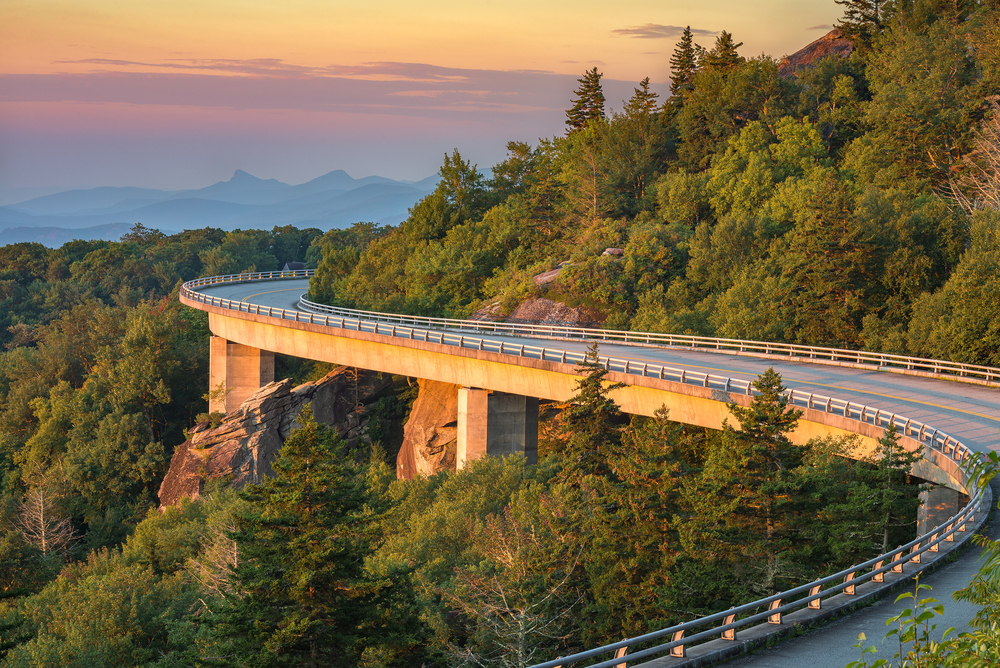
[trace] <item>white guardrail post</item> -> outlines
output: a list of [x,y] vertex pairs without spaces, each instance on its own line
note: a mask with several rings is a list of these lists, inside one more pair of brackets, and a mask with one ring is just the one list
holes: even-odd
[[[501,354],[545,360],[547,355],[563,364],[583,362],[585,354],[556,348],[534,347],[477,337],[431,332],[430,327],[514,335],[527,329],[528,335],[552,339],[589,338],[596,341],[639,341],[635,344],[697,348],[703,346],[726,352],[754,355],[800,357],[800,361],[834,361],[837,356],[877,361],[882,369],[890,364],[912,369],[932,369],[967,379],[970,374],[991,383],[1000,377],[1000,369],[893,355],[870,355],[864,352],[761,342],[650,333],[629,333],[598,329],[534,326],[529,328],[502,323],[406,316],[332,307],[311,302],[302,296],[298,306],[310,314],[309,322],[333,329],[363,330],[366,325],[379,334],[378,323],[393,323],[386,336],[431,341],[432,334],[441,345],[493,350]],[[841,592],[852,594],[866,581],[884,582],[885,573],[902,574],[904,563],[919,564],[923,552],[938,552],[941,542],[952,543],[983,508],[983,500],[989,489],[979,489],[974,475],[965,483],[971,500],[959,513],[917,539],[861,564],[782,593],[672,627],[533,666],[533,668],[555,668],[607,654],[614,656],[590,668],[611,668],[619,665],[628,648],[669,639],[663,643],[627,654],[630,665],[640,659],[666,655],[682,658],[693,644],[715,637],[736,640],[738,629],[757,623],[779,623],[782,615],[803,608],[820,609],[821,601]],[[883,410],[830,397],[787,390],[790,405],[840,414],[848,419],[877,426],[903,424],[905,434],[966,470],[971,462],[971,451],[960,441],[931,426]],[[601,357],[604,367],[622,369],[623,373],[709,387],[714,382],[727,390],[753,395],[752,382],[645,363],[632,366],[628,360]],[[314,270],[254,273],[201,278],[184,284],[180,294],[190,301],[242,312],[242,303],[202,295],[196,289],[213,285],[311,277]],[[267,317],[299,320],[299,312],[265,307]],[[253,313],[261,315],[260,304]]]

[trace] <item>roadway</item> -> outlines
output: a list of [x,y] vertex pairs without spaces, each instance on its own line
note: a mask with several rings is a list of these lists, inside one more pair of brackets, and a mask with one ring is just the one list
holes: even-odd
[[[788,387],[881,408],[939,428],[977,451],[1000,450],[1000,390],[992,387],[888,372],[809,362],[776,360],[720,353],[606,343],[601,345],[600,354],[641,363],[645,362],[750,380],[771,366],[780,374]],[[729,662],[727,666],[780,668],[802,665],[802,642],[808,642],[808,663],[815,668],[840,668],[859,657],[852,647],[860,631],[881,648],[875,658],[889,658],[896,649],[894,645],[880,643],[886,631],[885,620],[904,606],[886,600],[811,631],[804,636]],[[962,631],[974,608],[951,600],[950,592],[965,585],[978,567],[979,548],[972,548],[951,564],[947,564],[924,580],[934,588],[933,596],[945,603],[947,617],[940,621],[938,632],[952,625]],[[211,296],[296,311],[298,297],[308,291],[308,279],[285,281],[220,285],[199,290]],[[475,336],[517,344],[539,345],[539,339],[482,333]],[[576,340],[560,340],[541,344],[574,352],[586,350],[587,342]],[[996,524],[990,526],[990,537],[998,537]]]
[[[781,375],[787,387],[842,399],[884,409],[934,426],[978,451],[1000,450],[1000,388],[873,370],[798,361],[773,360],[715,352],[636,346],[619,343],[600,344],[600,354],[641,363],[660,364],[700,372],[751,380],[771,366]],[[198,291],[211,296],[296,311],[298,297],[308,291],[308,279],[285,281],[219,285]],[[514,344],[539,345],[579,352],[585,351],[589,343],[579,340],[561,340],[549,343],[536,338],[509,336],[485,332],[475,335]]]

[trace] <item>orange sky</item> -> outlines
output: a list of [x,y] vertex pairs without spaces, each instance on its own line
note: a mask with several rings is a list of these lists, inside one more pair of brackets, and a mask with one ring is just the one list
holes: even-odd
[[[435,171],[442,151],[465,146],[485,164],[503,157],[503,130],[527,132],[508,139],[529,139],[560,133],[576,77],[595,64],[604,73],[609,101],[617,107],[638,80],[648,75],[662,94],[670,73],[667,63],[682,26],[691,25],[699,42],[710,47],[719,29],[733,32],[745,57],[766,53],[780,58],[822,35],[841,13],[834,0],[619,0],[440,0],[422,1],[370,0],[364,4],[314,0],[2,0],[4,21],[0,22],[0,186],[84,184],[86,177],[149,185],[172,178],[176,185],[255,165],[261,176],[303,180],[336,168],[417,179]],[[231,137],[234,157],[226,162],[224,141],[213,150],[211,163],[228,167],[201,168],[205,151],[193,153],[186,175],[168,176],[178,166],[136,172],[137,137],[148,151],[159,135],[180,143],[205,135]],[[303,139],[316,132],[347,164],[297,163],[295,150],[281,151],[281,137]],[[412,148],[394,156],[380,149],[380,137],[413,131]],[[99,139],[107,149],[107,165],[99,169],[79,165]],[[237,146],[266,130],[271,134],[256,159]],[[475,112],[484,112],[490,127],[476,124]],[[44,138],[59,134],[64,150]],[[353,147],[349,153],[335,151],[340,145]],[[372,150],[365,153],[365,137],[370,137]],[[117,177],[111,162],[124,165]],[[216,125],[228,112],[230,122]]]

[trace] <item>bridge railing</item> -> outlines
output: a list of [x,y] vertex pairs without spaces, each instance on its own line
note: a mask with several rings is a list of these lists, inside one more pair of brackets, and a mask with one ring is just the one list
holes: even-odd
[[[766,620],[779,623],[782,615],[803,608],[819,608],[822,600],[841,593],[854,594],[856,586],[868,581],[881,582],[886,573],[902,573],[904,563],[919,563],[921,553],[938,551],[942,542],[953,542],[957,534],[966,532],[973,517],[983,509],[989,490],[980,488],[974,475],[964,482],[971,500],[958,514],[919,538],[873,559],[789,591],[658,631],[540,664],[532,668],[555,668],[609,654],[613,656],[591,668],[611,668],[624,662],[618,653],[624,649],[656,642],[660,643],[628,654],[627,662],[663,655],[684,656],[686,647],[718,636],[735,641],[738,629]],[[206,278],[184,284],[181,292],[184,299],[233,311],[329,327],[554,362],[577,363],[585,360],[585,353],[544,346],[534,346],[468,335],[465,324],[481,326],[492,332],[527,335],[523,326],[492,329],[505,324],[423,318],[323,307],[315,312],[276,308],[205,295],[195,289],[223,283],[246,282],[307,277],[311,272],[269,272]],[[926,449],[952,461],[959,468],[969,469],[979,458],[957,439],[927,424],[882,409],[800,390],[785,390],[791,406],[823,411],[882,428],[896,427],[901,434],[921,443]],[[601,356],[598,361],[609,370],[749,395],[755,394],[752,381],[624,359]],[[597,334],[609,333],[632,336],[628,343],[648,343],[643,337],[663,338],[669,335],[645,335],[580,328],[541,327],[542,332],[572,331],[577,339],[584,333]],[[709,341],[703,337],[673,337]]]
[[[1000,384],[1000,368],[885,353],[726,338],[575,327],[412,316],[333,307],[310,301],[304,295],[298,300],[299,307],[307,312],[421,327],[557,339],[580,339],[627,343],[633,345],[655,345],[705,351],[768,357],[780,357],[804,361],[862,365],[889,370],[915,371]],[[197,279],[184,285],[187,290],[221,284],[311,277],[315,270],[297,270],[238,274]]]

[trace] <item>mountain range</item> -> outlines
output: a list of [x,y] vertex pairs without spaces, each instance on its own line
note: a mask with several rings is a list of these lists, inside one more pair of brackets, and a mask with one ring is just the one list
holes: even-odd
[[225,229],[269,229],[275,226],[315,227],[324,231],[347,227],[357,222],[368,221],[384,224],[396,224],[407,218],[408,209],[434,189],[439,179],[436,175],[416,182],[398,181],[378,176],[355,179],[342,170],[336,170],[305,183],[291,185],[272,179],[261,179],[238,169],[230,179],[199,189],[173,191],[128,187],[100,187],[59,192],[0,207],[0,239],[7,244],[33,240],[54,248],[73,239],[117,239],[137,222],[168,234],[187,229],[214,227]]

